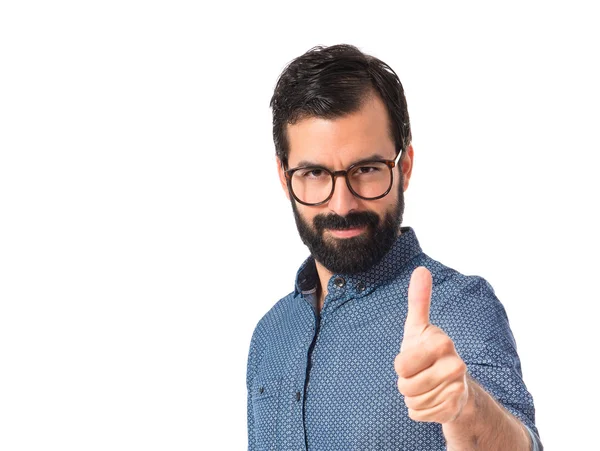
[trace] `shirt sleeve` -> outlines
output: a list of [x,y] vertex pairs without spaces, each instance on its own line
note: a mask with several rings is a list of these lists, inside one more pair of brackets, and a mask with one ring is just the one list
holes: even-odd
[[533,432],[529,427],[525,426],[527,430],[530,435],[532,442],[532,446],[531,451],[543,451],[543,447],[539,438],[536,433]]
[[255,446],[254,431],[253,416],[252,409],[252,405],[251,394],[248,390],[247,412],[247,416],[248,442],[248,451],[253,451],[257,448]]
[[522,377],[521,364],[516,347],[516,343],[510,328],[505,309],[497,298],[490,284],[483,278],[476,276],[467,276],[467,282],[455,295],[450,297],[444,306],[439,325],[452,339],[459,354],[467,366],[469,374],[495,399],[526,426],[532,436],[533,451],[543,450],[535,423],[535,410],[532,396],[528,391]]
[[246,378],[247,392],[247,421],[248,443],[248,451],[255,451],[256,447],[254,425],[254,418],[252,402],[252,386],[255,373],[255,355],[256,349],[255,336],[253,336],[250,346],[247,365],[247,374]]

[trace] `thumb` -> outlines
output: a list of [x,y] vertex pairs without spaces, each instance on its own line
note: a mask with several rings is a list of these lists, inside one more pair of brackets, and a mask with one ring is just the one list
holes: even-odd
[[430,272],[427,268],[421,266],[415,269],[412,274],[408,290],[408,312],[404,328],[404,335],[407,336],[419,335],[429,324],[429,314],[431,301],[432,287],[432,276]]

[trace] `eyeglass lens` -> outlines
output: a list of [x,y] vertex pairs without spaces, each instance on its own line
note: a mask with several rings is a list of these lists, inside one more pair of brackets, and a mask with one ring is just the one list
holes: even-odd
[[[370,162],[363,165],[354,167],[347,173],[347,179],[353,191],[359,196],[366,199],[376,198],[382,195],[390,188],[392,173],[388,165],[382,162]],[[332,192],[333,184],[333,175],[322,168],[316,167],[300,168],[294,172],[291,178],[291,188],[296,197],[301,201],[308,204],[313,204],[320,203],[326,200]]]

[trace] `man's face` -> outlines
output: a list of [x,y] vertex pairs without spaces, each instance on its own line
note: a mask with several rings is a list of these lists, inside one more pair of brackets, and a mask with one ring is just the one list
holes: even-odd
[[[291,202],[300,236],[316,260],[331,272],[349,274],[365,271],[381,260],[391,247],[396,239],[404,208],[403,191],[407,188],[411,170],[412,148],[409,147],[407,154],[393,171],[393,186],[385,197],[375,200],[364,200],[354,196],[347,186],[343,177],[336,177],[333,196],[327,203],[317,206],[306,206],[295,201],[287,189],[283,172],[279,169],[281,182]],[[287,126],[289,147],[288,168],[318,165],[334,171],[347,169],[352,164],[367,158],[393,160],[396,155],[395,146],[389,131],[389,120],[384,104],[378,96],[370,96],[356,113],[332,120],[312,117]]]

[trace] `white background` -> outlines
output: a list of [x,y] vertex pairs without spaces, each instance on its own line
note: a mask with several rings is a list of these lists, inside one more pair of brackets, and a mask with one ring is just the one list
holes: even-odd
[[277,182],[268,103],[278,75],[287,63],[316,44],[351,43],[391,64],[404,83],[413,129],[415,162],[403,224],[414,227],[425,253],[460,272],[485,276],[505,305],[522,360],[524,377],[536,403],[538,428],[547,450],[597,449],[598,389],[598,220],[599,85],[597,17],[590,2],[290,2],[269,5],[253,2],[200,6],[201,2],[154,1],[56,2],[6,1],[0,7],[0,450],[240,450],[246,447],[245,364],[253,326],[272,305],[293,288],[294,274],[307,253],[297,236],[291,210]]

